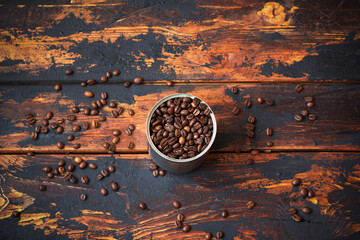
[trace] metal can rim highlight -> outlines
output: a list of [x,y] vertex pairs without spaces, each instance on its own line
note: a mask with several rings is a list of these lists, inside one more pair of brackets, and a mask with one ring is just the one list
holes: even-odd
[[[187,163],[198,160],[199,159],[207,153],[208,153],[212,145],[215,140],[217,131],[217,125],[215,116],[212,109],[211,109],[209,105],[200,98],[186,93],[176,93],[178,94],[173,94],[163,98],[156,103],[151,110],[148,115],[145,127],[146,127],[146,135],[149,146],[153,150],[160,156],[164,159],[171,162],[178,163]],[[213,133],[210,141],[208,145],[202,152],[195,156],[191,158],[183,159],[177,159],[169,157],[163,153],[156,147],[151,138],[150,131],[150,124],[151,118],[154,113],[156,110],[160,105],[168,100],[173,99],[178,97],[189,97],[193,99],[196,98],[200,99],[202,103],[206,104],[206,105],[211,111],[210,115],[213,123]]]

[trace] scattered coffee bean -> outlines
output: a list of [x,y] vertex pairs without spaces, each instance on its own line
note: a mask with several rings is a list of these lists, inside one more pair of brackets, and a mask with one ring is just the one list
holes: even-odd
[[75,143],[73,146],[74,149],[78,149],[82,146],[78,143]]
[[234,115],[238,115],[240,112],[240,108],[238,107],[234,107],[232,110],[232,114]]
[[304,120],[303,119],[302,115],[296,114],[295,113],[294,118],[295,120],[300,122],[300,121]]
[[136,145],[132,142],[131,141],[128,145],[129,150],[130,149],[133,149],[135,146]]
[[134,84],[138,85],[142,83],[143,82],[143,78],[139,77],[138,77],[133,80]]
[[146,210],[147,208],[146,204],[143,202],[139,202],[139,208],[143,210]]
[[48,126],[49,125],[49,121],[47,119],[43,119],[42,122],[43,127],[44,126]]
[[29,152],[28,151],[27,156],[34,156],[36,154],[33,152]]
[[111,113],[112,117],[117,118],[119,114],[117,110],[112,110]]
[[34,130],[37,134],[38,133],[41,131],[41,126],[36,126]]
[[302,220],[302,219],[299,215],[295,214],[293,214],[292,217],[293,220],[297,222],[301,222]]
[[89,181],[88,177],[84,176],[82,176],[81,179],[82,183],[87,184]]
[[248,159],[246,162],[247,165],[251,165],[254,164],[254,160],[252,159]]
[[47,120],[48,120],[52,119],[54,114],[53,113],[52,111],[48,111],[50,112],[46,112],[48,113],[46,114],[44,119]]
[[297,92],[301,92],[303,90],[303,86],[301,85],[297,85],[295,88],[296,93]]
[[64,167],[59,167],[58,169],[60,174],[64,174],[66,171]]
[[275,103],[273,99],[268,99],[267,98],[266,103],[268,106],[273,106]]
[[73,70],[69,69],[66,69],[65,72],[66,75],[72,75],[74,73]]
[[163,176],[167,175],[166,174],[165,170],[159,170],[159,175]]
[[115,172],[115,167],[111,165],[109,166],[108,167],[108,171],[111,173]]
[[132,116],[135,114],[134,110],[130,109],[129,109],[128,113],[131,117]]
[[269,149],[265,149],[267,150],[264,150],[264,153],[268,154],[272,152],[273,151]]
[[56,84],[54,87],[55,92],[56,91],[60,91],[62,87],[61,86],[60,84]]
[[247,130],[253,131],[255,129],[255,125],[250,123],[248,123],[244,125],[244,128]]
[[254,116],[250,115],[249,114],[248,121],[249,123],[253,123],[257,120],[256,119]]
[[81,130],[81,126],[79,125],[73,125],[72,129],[74,133],[75,132],[79,132]]
[[87,108],[84,110],[84,114],[88,116],[91,114],[91,110],[88,108]]
[[238,88],[236,86],[232,86],[234,87],[231,87],[231,91],[233,94],[237,94],[238,92]]
[[70,172],[66,172],[64,173],[64,177],[66,180],[70,180],[70,178],[71,178],[73,174]]
[[75,167],[75,165],[73,164],[69,164],[67,168],[68,171],[70,172],[74,171]]
[[80,197],[81,200],[84,201],[87,199],[87,195],[85,194],[81,194]]
[[216,234],[218,239],[222,239],[224,235],[225,234],[221,231],[218,231],[220,232],[216,232],[218,233]]
[[111,78],[112,76],[111,72],[106,72],[106,76],[107,78]]
[[105,177],[101,174],[98,174],[97,177],[98,180],[101,180]]
[[94,93],[90,91],[85,91],[84,94],[85,97],[90,98],[94,97]]
[[80,157],[75,157],[74,159],[75,163],[79,164],[84,160]]
[[149,168],[152,170],[156,170],[158,167],[155,163],[151,162],[149,165]]
[[117,106],[118,105],[114,102],[110,102],[109,105],[110,108],[116,108]]
[[19,218],[20,216],[20,212],[18,211],[13,211],[12,214],[13,217]]
[[97,169],[97,166],[95,164],[91,163],[89,165],[90,170],[91,169]]
[[290,208],[288,211],[289,214],[291,215],[296,214],[297,210],[294,208]]
[[96,80],[94,79],[88,79],[87,82],[88,85],[92,85],[96,84]]
[[315,194],[313,190],[309,190],[308,193],[308,197],[311,198],[315,196]]
[[119,190],[119,186],[116,182],[112,182],[111,185],[111,189],[114,191],[118,191]]
[[292,181],[292,184],[293,186],[297,186],[301,183],[301,179],[297,178],[296,178]]
[[93,128],[97,128],[101,125],[100,124],[98,120],[93,120],[92,122],[92,126]]
[[132,132],[131,129],[127,128],[124,130],[125,133],[130,136],[131,134],[132,136]]
[[73,174],[70,178],[70,182],[73,184],[75,184],[79,181],[78,180]]
[[120,136],[121,132],[120,130],[114,130],[113,133],[114,136]]
[[179,220],[176,220],[175,223],[175,227],[177,228],[181,228],[182,224]]
[[118,70],[114,70],[112,74],[112,75],[116,76],[120,75],[120,71]]
[[41,128],[41,133],[46,133],[44,134],[48,133],[49,129],[47,128],[49,127],[43,126]]
[[58,149],[63,149],[65,146],[65,144],[61,142],[58,142],[57,145]]
[[174,208],[178,209],[182,206],[181,205],[178,201],[174,200],[172,204]]
[[191,226],[189,225],[184,225],[183,230],[182,228],[183,232],[189,232],[191,230]]
[[109,79],[105,76],[102,76],[100,79],[101,82],[107,82],[108,80]]
[[253,131],[249,130],[248,130],[244,133],[250,138],[254,137],[255,133]]
[[248,201],[246,205],[248,209],[253,209],[255,206],[255,202],[253,201],[249,201],[249,203]]
[[273,129],[271,128],[267,128],[266,130],[266,134],[267,136],[271,136],[273,133]]
[[46,173],[52,172],[50,171],[52,170],[51,167],[47,166],[46,166],[42,168],[44,169],[42,170]]
[[258,150],[251,150],[250,154],[253,155],[257,155],[261,152]]
[[301,188],[300,191],[300,195],[305,198],[306,197],[308,196],[308,189],[306,188]]
[[112,143],[115,144],[119,143],[120,142],[120,138],[116,136],[115,135],[112,139]]
[[80,85],[83,87],[86,87],[87,85],[88,84],[84,81],[81,81]]
[[310,96],[308,96],[303,99],[307,102],[313,102],[314,100],[314,98]]
[[58,124],[55,122],[51,122],[50,125],[51,128],[54,129],[58,128]]
[[212,234],[209,232],[205,234],[205,239],[207,240],[211,240],[212,238]]
[[170,80],[169,80],[165,82],[167,83],[166,84],[169,86],[173,86],[174,82]]
[[177,216],[177,220],[181,222],[184,221],[184,217],[185,218],[183,214],[181,213],[180,212]]
[[132,82],[127,81],[125,82],[124,83],[125,88],[126,87],[130,87],[131,83]]
[[72,107],[71,110],[73,113],[79,113],[79,111],[80,111],[78,107]]
[[58,169],[59,168],[55,168],[53,171],[54,175],[60,175],[60,173]]
[[153,170],[153,172],[152,172],[154,177],[157,177],[159,175],[159,171],[157,170]]
[[99,122],[105,122],[106,121],[106,117],[104,116],[100,116],[99,118]]
[[63,124],[65,122],[64,118],[60,117],[56,120],[57,125],[58,124]]
[[83,169],[87,167],[87,162],[86,161],[82,161],[81,163],[80,161],[79,168],[82,169]]
[[108,194],[108,192],[106,188],[101,188],[101,190],[100,191],[103,196],[109,195]]
[[301,113],[302,116],[306,116],[310,113],[306,110],[302,110]]
[[309,114],[309,117],[308,115],[309,120],[314,121],[318,118],[317,117],[316,114]]
[[49,172],[48,174],[47,172],[47,177],[51,179],[52,178],[54,178],[54,173],[53,172]]
[[303,207],[302,210],[303,213],[307,214],[311,214],[312,210],[308,207]]
[[271,141],[267,141],[266,144],[268,147],[271,147],[275,144]]
[[101,174],[105,177],[109,176],[109,174],[108,170],[104,169],[102,171],[101,169]]
[[94,110],[91,110],[90,114],[91,116],[95,116],[99,114],[99,111],[96,109],[92,109]]
[[76,120],[76,116],[74,115],[68,115],[67,118],[68,121],[72,122]]
[[59,134],[63,133],[64,129],[62,126],[58,126],[56,129],[56,132]]
[[90,126],[89,122],[85,121],[83,123],[83,128],[84,130],[88,130],[90,127]]
[[252,101],[250,99],[246,99],[244,103],[244,105],[246,108],[250,108],[252,104]]
[[263,104],[264,103],[264,99],[262,97],[258,97],[257,100],[257,101],[259,104]]
[[106,92],[102,92],[100,95],[102,99],[107,99],[108,95]]
[[47,187],[44,185],[39,185],[39,190],[42,191],[46,191]]
[[307,107],[309,107],[311,108],[315,106],[314,102],[307,102],[306,106],[307,104]]
[[227,218],[228,216],[228,211],[227,210],[223,210],[221,213],[221,217],[223,218]]

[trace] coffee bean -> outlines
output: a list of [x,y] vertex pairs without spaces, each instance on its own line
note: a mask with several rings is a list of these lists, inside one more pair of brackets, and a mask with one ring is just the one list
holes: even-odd
[[299,215],[295,214],[293,214],[292,217],[293,220],[297,222],[301,222],[302,220],[302,219]]
[[178,209],[182,206],[181,205],[178,201],[174,200],[172,204],[174,208]]
[[222,231],[218,231],[220,232],[216,232],[218,233],[216,234],[218,239],[219,239],[223,238],[224,234]]
[[312,210],[308,207],[303,207],[302,210],[303,213],[307,214],[311,214]]
[[246,99],[244,103],[244,105],[246,108],[250,108],[252,104],[252,101],[250,99]]
[[118,115],[120,115],[124,112],[124,108],[120,107],[119,107],[118,111]]
[[111,185],[111,189],[114,191],[118,191],[119,190],[119,186],[116,182],[112,182]]
[[88,177],[84,176],[82,176],[81,179],[82,183],[87,184],[89,181]]
[[105,177],[109,176],[109,174],[108,170],[104,169],[102,171],[101,169],[101,174]]
[[300,191],[300,195],[305,198],[306,197],[308,196],[308,189],[306,188],[301,188]]
[[253,155],[257,155],[261,152],[258,150],[251,150],[250,154]]
[[249,114],[248,121],[249,123],[253,123],[257,120],[256,119],[254,116],[250,115]]
[[65,168],[61,167],[58,168],[60,174],[64,174],[66,172]]
[[120,71],[118,70],[114,70],[112,74],[112,75],[116,76],[120,75]]
[[73,146],[74,149],[78,149],[82,146],[78,143],[75,143]]
[[250,138],[254,137],[255,133],[253,131],[247,130],[245,134]]
[[87,108],[84,110],[84,114],[88,116],[91,114],[91,110],[88,108]]
[[115,144],[119,143],[120,142],[120,138],[115,136],[112,138],[112,143]]
[[18,211],[13,211],[12,214],[13,217],[19,218],[20,216],[20,212]]
[[248,209],[253,209],[255,206],[255,202],[253,201],[249,201],[249,203],[248,201],[246,205]]
[[166,174],[165,170],[159,170],[159,175],[163,176],[167,175]]
[[309,114],[309,117],[308,115],[309,120],[314,121],[318,118],[317,117],[316,114]]
[[74,133],[75,132],[79,132],[81,130],[81,126],[79,125],[73,125],[72,129]]
[[87,85],[88,84],[84,81],[81,81],[80,84],[82,87],[86,87]]
[[79,113],[79,111],[80,111],[78,107],[72,107],[71,110],[73,113]]
[[149,166],[150,169],[152,170],[156,170],[158,167],[155,163],[151,162]]
[[93,120],[92,123],[92,127],[94,128],[98,128],[100,124],[98,120]]
[[174,82],[173,84],[173,81],[169,80],[165,82],[167,83],[166,84],[169,86],[173,86]]
[[107,82],[108,80],[109,79],[105,76],[102,76],[100,79],[101,82]]
[[297,186],[301,183],[301,179],[297,178],[296,178],[292,181],[292,184],[293,186]]
[[159,171],[157,170],[153,170],[153,172],[152,172],[154,177],[157,177],[159,175]]
[[271,128],[267,128],[266,130],[266,134],[267,136],[271,136],[273,133],[273,129]]
[[228,216],[228,211],[227,210],[223,210],[221,213],[221,217],[223,218],[227,218]]
[[75,167],[75,165],[73,164],[69,164],[67,168],[68,171],[70,172],[74,171]]
[[98,108],[101,108],[103,105],[102,101],[99,99],[97,101],[96,99],[96,104]]
[[306,116],[310,113],[306,110],[302,110],[301,113],[302,116]]
[[29,112],[25,114],[25,118],[28,119],[34,118],[34,115],[30,112]]
[[49,125],[49,121],[47,119],[43,119],[42,122],[43,127],[44,126],[48,126]]
[[68,121],[72,122],[76,120],[76,116],[74,115],[68,115],[67,118]]
[[180,212],[177,216],[177,220],[181,222],[184,221],[184,217],[185,218],[183,214],[181,213]]
[[75,184],[79,181],[78,180],[73,174],[70,178],[70,182],[73,184]]
[[231,91],[233,94],[237,94],[238,92],[238,88],[234,86],[232,88],[231,86]]
[[47,187],[44,185],[39,185],[39,190],[42,191],[46,191]]
[[83,128],[84,130],[88,130],[90,127],[90,126],[89,122],[85,121],[83,123]]
[[50,112],[46,112],[48,113],[46,114],[44,119],[47,120],[48,120],[52,119],[54,114],[53,113],[52,111],[48,111]]
[[34,130],[37,134],[38,133],[41,131],[41,127],[40,126],[36,126]]
[[101,180],[105,177],[101,174],[98,174],[97,177],[98,180]]
[[271,147],[275,144],[271,141],[267,141],[266,144],[268,147]]
[[297,92],[301,92],[303,90],[303,86],[301,85],[297,85],[295,88],[296,93]]
[[146,210],[147,208],[146,204],[143,202],[139,202],[139,208],[143,210]]
[[132,116],[136,113],[131,109],[129,109],[128,113],[131,117]]
[[304,120],[303,119],[302,115],[296,114],[295,113],[294,118],[295,120],[300,122],[300,121]]
[[258,97],[257,100],[257,101],[259,104],[263,104],[264,103],[264,99],[262,97]]
[[294,208],[290,208],[288,211],[289,214],[291,215],[296,214],[297,210]]
[[250,123],[248,123],[244,125],[244,128],[247,130],[253,131],[255,129],[255,125]]
[[117,118],[119,114],[117,110],[112,110],[111,113],[112,117]]
[[175,227],[177,228],[181,228],[182,224],[179,220],[176,220],[175,223]]
[[100,93],[101,99],[107,99],[108,95],[106,92],[102,92],[101,95]]
[[47,128],[49,127],[43,126],[41,128],[41,133],[46,133],[44,134],[48,133],[49,129]]
[[136,78],[132,81],[137,85],[141,84],[143,82],[143,78],[139,77]]
[[80,197],[81,200],[84,201],[87,199],[87,195],[85,194],[81,194]]
[[132,142],[131,141],[128,145],[129,150],[130,149],[133,149],[135,146],[136,145]]
[[58,149],[63,149],[65,146],[65,144],[61,142],[58,142],[57,145]]
[[234,107],[232,110],[232,114],[234,115],[238,115],[240,112],[240,108],[238,107]]
[[72,75],[74,73],[73,70],[69,69],[66,69],[65,72],[66,75]]
[[308,96],[303,99],[307,102],[313,102],[314,100],[314,98],[310,96]]
[[307,107],[309,107],[311,108],[315,106],[314,102],[307,102],[306,106],[307,104]]
[[36,123],[36,119],[34,118],[32,118],[28,120],[27,123],[28,125],[32,125]]
[[28,151],[27,156],[34,156],[36,154],[33,152],[29,152]]
[[103,188],[102,187],[100,191],[103,196],[109,195],[108,194],[108,193],[107,189]]
[[104,116],[100,116],[99,118],[99,122],[105,122],[106,121],[106,117]]
[[66,180],[70,180],[70,178],[71,178],[73,174],[70,172],[66,172],[64,173],[64,177]]
[[92,85],[96,84],[96,80],[94,79],[88,79],[87,82],[88,85]]
[[103,148],[108,149],[110,146],[110,144],[106,142],[105,142],[102,144]]
[[97,166],[95,164],[91,163],[89,165],[90,170],[91,169],[97,169]]
[[80,157],[75,157],[74,159],[75,163],[79,164],[84,160]]
[[112,77],[112,76],[111,72],[106,72],[106,77],[108,78]]
[[53,171],[54,175],[60,175],[60,170],[59,172],[58,168],[55,168]]
[[52,170],[51,167],[47,166],[46,166],[42,168],[44,169],[42,170],[46,173],[52,172],[50,171]]
[[80,161],[79,168],[83,169],[86,168],[87,164],[87,162],[86,161],[82,161],[81,163]]
[[94,97],[94,93],[90,91],[85,91],[84,94],[85,97],[89,98],[93,98]]
[[117,106],[118,105],[114,102],[110,102],[109,105],[110,108],[116,108]]
[[252,159],[248,159],[246,162],[247,165],[251,165],[254,164],[254,160]]
[[54,178],[54,173],[53,172],[49,172],[48,174],[47,172],[47,177],[51,179],[52,178]]
[[273,106],[275,103],[273,99],[268,99],[267,98],[266,103],[268,106]]
[[96,109],[92,109],[94,110],[91,110],[90,114],[91,116],[95,116],[99,114],[99,111]]
[[124,83],[125,88],[126,87],[130,87],[131,83],[132,82],[127,81],[125,82]]
[[308,193],[308,197],[311,198],[315,196],[315,194],[313,190],[309,190]]
[[58,126],[56,129],[56,132],[59,134],[63,133],[64,129],[62,126]]
[[205,239],[207,240],[211,240],[212,238],[212,234],[209,232],[205,234]]
[[191,228],[191,226],[189,225],[184,225],[183,230],[182,228],[183,232],[190,232]]
[[61,86],[60,84],[56,84],[54,87],[55,92],[56,91],[60,91],[62,87]]
[[58,124],[63,124],[65,122],[64,118],[60,117],[56,120],[57,125]]
[[[91,102],[91,106],[95,111],[98,107],[98,105],[96,101],[93,101]],[[91,115],[91,112],[90,113]]]

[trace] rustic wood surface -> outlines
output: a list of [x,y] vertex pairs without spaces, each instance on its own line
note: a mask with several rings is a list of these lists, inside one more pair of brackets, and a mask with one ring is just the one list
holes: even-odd
[[[212,232],[214,240],[218,231],[224,231],[224,239],[360,239],[360,154],[360,54],[360,4],[357,0],[321,1],[296,0],[292,1],[198,0],[163,0],[143,1],[84,0],[24,1],[0,2],[0,239],[205,239],[205,232]],[[215,113],[218,125],[217,137],[207,160],[199,169],[189,174],[177,175],[167,172],[165,176],[154,177],[149,167],[145,133],[145,123],[148,112],[157,101],[168,95],[183,92],[193,94],[207,102]],[[90,184],[72,184],[61,177],[48,179],[42,170],[44,166],[55,167],[60,159],[72,164],[76,155],[99,166],[96,170],[75,168],[74,176],[89,176]],[[54,119],[68,116],[75,105],[81,109],[74,123],[64,122],[65,133],[57,134],[53,130],[32,141],[30,134],[49,110],[54,112]],[[116,119],[111,117],[111,108],[104,106],[99,116],[84,116],[83,110],[104,91],[109,94],[108,102],[114,101],[126,111]],[[71,132],[71,125],[94,120],[101,116],[108,117],[98,129],[80,130],[70,144],[65,139]],[[111,139],[111,134],[116,128],[122,131],[115,155],[107,154],[100,144]],[[99,80],[107,71],[120,70],[121,74],[104,83],[81,88],[80,82],[89,79]],[[299,187],[292,187],[291,182],[295,177],[302,178],[302,185],[315,191],[315,197],[303,199],[299,194]],[[300,209],[306,205],[312,209],[311,216],[300,212],[302,222],[296,223],[287,212],[290,207]],[[185,214],[185,222],[193,228],[187,234],[175,228],[174,222],[178,212]],[[246,136],[244,127],[250,114],[256,117],[255,136],[251,139]],[[317,115],[317,120],[294,121],[294,115],[305,109]],[[97,174],[109,165],[114,165],[117,171],[101,181],[96,179]],[[144,84],[124,88],[123,83],[140,76],[144,78]],[[28,112],[34,113],[38,122],[33,126],[27,125],[24,116]],[[256,103],[259,96],[276,101],[274,106]],[[305,96],[314,96],[315,107],[309,109],[305,104]],[[131,123],[137,127],[132,136],[127,136],[123,130]],[[119,182],[120,189],[117,193],[110,190],[111,181]],[[149,211],[140,211],[138,204],[142,200],[148,205]],[[94,99],[84,98],[84,90],[94,91]],[[230,111],[237,105],[241,108],[240,114],[234,117]],[[177,210],[171,206],[173,200],[181,201],[182,207]],[[109,189],[109,195],[105,197],[99,193],[101,186]],[[247,209],[246,203],[251,200],[257,204],[252,210]],[[273,136],[265,136],[267,126],[274,129]],[[228,218],[220,218],[221,210],[229,210]],[[243,106],[247,98],[254,102],[248,109]],[[55,144],[60,141],[67,145],[60,151]],[[47,192],[38,191],[39,184],[47,185]],[[294,88],[301,83],[304,90],[298,94]],[[136,144],[133,150],[126,148],[130,140]],[[65,69],[74,69],[74,75],[65,75]],[[241,90],[236,95],[231,92],[233,85]],[[82,193],[89,195],[86,201],[79,200]],[[61,91],[53,90],[56,83],[61,83]],[[258,155],[249,154],[254,148],[262,152]],[[12,217],[13,211],[20,211],[20,218]],[[73,143],[81,143],[81,149],[73,149]],[[172,80],[175,86],[166,86],[166,80]],[[135,116],[129,116],[128,109],[135,110]],[[270,139],[275,146],[265,146]],[[26,156],[30,150],[36,156]],[[247,164],[251,158],[255,164]]]

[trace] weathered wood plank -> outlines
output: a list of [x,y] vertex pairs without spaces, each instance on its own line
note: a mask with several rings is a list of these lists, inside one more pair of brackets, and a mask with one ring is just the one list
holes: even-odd
[[[360,138],[359,129],[360,115],[358,105],[360,101],[360,85],[348,84],[331,85],[321,84],[312,84],[304,85],[304,90],[300,93],[295,92],[295,85],[272,84],[264,85],[251,84],[233,85],[178,85],[170,87],[165,85],[133,85],[129,88],[114,84],[100,84],[84,88],[78,85],[63,85],[61,92],[55,92],[52,85],[12,86],[3,86],[1,91],[0,114],[1,118],[0,139],[0,152],[6,153],[15,152],[26,152],[30,150],[38,152],[106,152],[102,146],[102,142],[111,140],[113,130],[118,129],[122,131],[121,140],[117,146],[117,152],[129,152],[128,145],[131,140],[136,146],[132,151],[146,152],[145,124],[147,115],[154,104],[163,97],[176,93],[185,92],[200,97],[212,107],[216,116],[218,124],[218,131],[216,140],[212,149],[219,151],[248,151],[252,149],[271,149],[277,151],[303,151],[307,150],[344,151],[360,150]],[[90,102],[99,98],[102,91],[109,93],[108,102],[113,101],[126,110],[118,119],[111,116],[112,109],[107,106],[100,111],[102,115],[107,117],[107,121],[100,124],[100,128],[73,133],[72,126],[99,119],[99,116],[85,116],[83,112],[85,108],[90,107]],[[77,120],[73,123],[66,121],[63,125],[65,130],[63,134],[58,134],[52,129],[46,134],[41,134],[37,140],[30,139],[30,133],[34,130],[34,126],[27,126],[24,115],[28,112],[33,112],[37,117],[37,125],[41,125],[41,121],[48,111],[54,111],[54,117],[50,122],[56,121],[59,117],[65,118],[72,113],[70,109],[77,105],[82,112],[76,114]],[[304,109],[317,115],[317,121],[305,120],[301,122],[295,122],[293,115]],[[251,140],[246,136],[244,127],[250,114],[256,117],[255,130],[255,135]],[[274,106],[256,103],[258,96],[276,101]],[[315,107],[307,109],[304,97],[313,95]],[[131,123],[137,127],[132,136],[125,135],[124,130]],[[86,90],[92,90],[95,94],[94,100],[87,98],[82,94]],[[240,106],[241,112],[237,117],[230,113],[235,106]],[[245,99],[253,100],[252,106],[248,109],[243,106]],[[65,149],[59,150],[55,144],[60,141],[66,143]],[[238,86],[240,90],[239,94],[233,94],[229,89],[233,86]],[[273,136],[267,136],[264,131],[269,127],[273,128],[274,132]],[[69,134],[75,134],[75,140],[68,143],[66,139]],[[75,142],[82,145],[80,149],[76,150],[72,147]],[[136,112],[133,117],[127,113],[131,108]],[[267,147],[266,142],[272,140],[274,147]]]
[[[251,82],[324,80],[349,81],[358,81],[360,58],[356,52],[360,45],[358,33],[360,28],[359,4],[356,0],[346,1],[319,1],[315,4],[307,1],[298,1],[282,4],[276,2],[250,1],[231,2],[213,1],[209,3],[201,1],[133,1],[116,3],[112,1],[72,1],[68,3],[57,2],[52,5],[41,1],[36,5],[3,5],[0,9],[0,81],[56,81],[61,80],[71,82],[87,79],[89,71],[93,78],[100,78],[105,72],[120,68],[122,75],[110,81],[125,81],[140,75],[149,81],[171,79],[181,82],[192,80],[199,81],[232,81]],[[73,68],[76,73],[71,76],[64,76],[65,68]]]
[[[21,155],[0,155],[1,187],[11,202],[0,214],[1,237],[21,239],[25,236],[32,236],[38,239],[44,237],[62,239],[94,238],[98,236],[119,239],[203,239],[206,232],[212,232],[214,236],[217,231],[223,231],[226,239],[343,239],[355,239],[360,233],[358,192],[360,188],[359,161],[359,153],[273,153],[254,156],[247,154],[210,154],[209,158],[201,168],[192,173],[184,175],[175,175],[168,173],[163,177],[154,178],[148,167],[150,161],[148,155],[142,154],[133,155],[129,154],[111,157],[104,155],[83,155],[84,160],[97,164],[97,170],[75,168],[74,174],[78,177],[86,175],[91,179],[88,185],[80,183],[73,185],[61,178],[47,179],[42,171],[43,166],[56,166],[58,160],[65,159],[69,165],[75,156],[49,155],[36,155],[32,157]],[[315,191],[315,197],[304,199],[299,196],[299,187],[292,187],[291,182],[294,177],[302,178],[302,185]],[[294,222],[287,212],[291,206],[299,209],[304,206],[308,206],[313,210],[311,215],[300,213],[304,220],[299,223]],[[191,233],[184,233],[175,229],[173,222],[179,212],[185,214],[185,223],[192,226]],[[110,191],[108,196],[104,197],[99,193],[99,189],[104,186],[108,188],[111,181],[117,181],[121,187],[117,193]],[[115,165],[116,171],[101,181],[96,180],[96,175],[110,164]],[[149,211],[140,211],[137,205],[139,201],[143,201],[148,205]],[[171,205],[174,199],[181,201],[182,207],[176,211]],[[256,202],[255,209],[248,210],[245,205],[250,199]],[[21,211],[21,219],[16,219],[9,216],[15,210]],[[48,185],[47,191],[41,193],[37,188],[40,183]],[[229,211],[229,217],[224,219],[220,217],[220,212],[225,209]],[[78,198],[82,192],[88,195],[87,201],[82,201]],[[256,162],[250,166],[245,163],[251,158]]]

